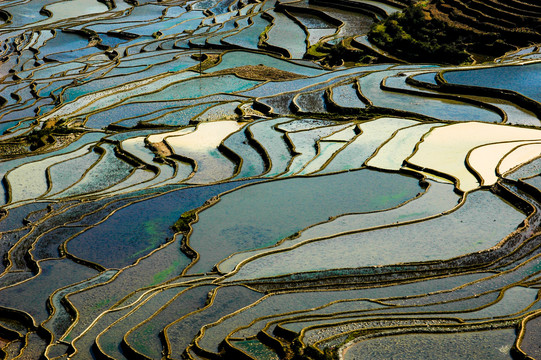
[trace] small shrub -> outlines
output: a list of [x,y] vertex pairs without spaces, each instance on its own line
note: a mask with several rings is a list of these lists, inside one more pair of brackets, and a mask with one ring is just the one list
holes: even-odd
[[176,233],[188,233],[190,230],[190,223],[194,221],[196,217],[196,211],[197,210],[193,209],[182,214],[172,227],[173,231]]

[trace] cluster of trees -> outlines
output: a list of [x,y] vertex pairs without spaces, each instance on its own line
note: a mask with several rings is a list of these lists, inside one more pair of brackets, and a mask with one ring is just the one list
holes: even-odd
[[466,63],[471,61],[470,55],[466,51],[466,44],[469,40],[464,37],[463,33],[440,20],[432,18],[429,12],[424,10],[428,3],[423,1],[409,6],[403,11],[392,15],[382,22],[374,26],[369,34],[369,40],[379,47],[400,58],[414,62],[432,62],[454,64]]
[[[49,121],[40,128],[35,128],[29,133],[22,136],[22,140],[24,141],[29,145],[29,149],[32,151],[54,143],[54,135],[67,135],[73,133],[79,133],[83,131],[83,130],[75,128],[71,128],[68,124],[66,119],[54,119]],[[21,138],[17,136],[16,140],[20,140]]]

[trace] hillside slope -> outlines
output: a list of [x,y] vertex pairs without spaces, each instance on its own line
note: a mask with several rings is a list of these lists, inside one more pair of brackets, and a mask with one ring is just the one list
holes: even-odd
[[511,50],[541,42],[541,7],[532,1],[500,0],[432,0],[430,1],[420,1],[407,7],[404,11],[393,15],[374,27],[369,35],[372,42],[394,55],[410,61],[461,63],[500,56]]

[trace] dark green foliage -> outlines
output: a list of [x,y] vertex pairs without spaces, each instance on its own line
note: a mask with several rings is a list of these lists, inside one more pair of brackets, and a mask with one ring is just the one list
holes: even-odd
[[41,130],[34,130],[26,137],[26,141],[30,144],[30,150],[34,150],[44,146],[50,143],[54,140],[51,136],[51,131],[49,130],[45,130],[39,129]]
[[81,132],[81,130],[69,127],[65,119],[61,119],[59,120],[55,120],[45,124],[39,129],[35,129],[27,135],[22,138],[29,144],[31,150],[35,150],[42,147],[54,142],[54,135],[68,135],[66,134]]
[[324,359],[327,360],[338,359],[338,352],[336,348],[332,348],[326,347],[324,350]]
[[184,233],[188,233],[190,230],[190,223],[192,223],[196,218],[196,213],[197,213],[196,209],[193,209],[182,214],[172,227],[176,234],[180,232]]
[[326,347],[324,348],[322,354],[319,350],[312,346],[308,346],[304,348],[299,343],[297,339],[292,342],[293,358],[295,360],[332,360],[339,359],[338,352],[338,348],[332,347],[334,348]]
[[470,56],[466,51],[466,44],[468,40],[454,28],[440,20],[434,19],[424,9],[426,3],[420,2],[392,15],[381,23],[375,25],[369,34],[369,40],[379,47],[398,57],[409,61],[459,64],[470,61]]

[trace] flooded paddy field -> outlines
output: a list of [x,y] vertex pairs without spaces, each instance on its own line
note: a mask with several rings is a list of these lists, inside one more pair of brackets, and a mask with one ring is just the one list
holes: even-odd
[[[541,262],[541,57],[538,46],[517,49],[493,61],[460,66],[406,63],[387,55],[361,61],[336,61],[333,50],[369,46],[366,35],[374,23],[405,8],[401,1],[358,0],[347,9],[319,1],[299,0],[104,0],[8,0],[0,4],[0,359],[408,359],[431,358],[519,359],[539,357]],[[314,56],[323,49],[333,49],[325,59]],[[534,12],[540,6],[524,5],[523,12]]]

